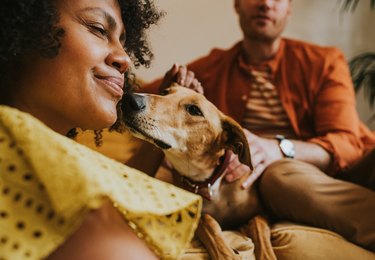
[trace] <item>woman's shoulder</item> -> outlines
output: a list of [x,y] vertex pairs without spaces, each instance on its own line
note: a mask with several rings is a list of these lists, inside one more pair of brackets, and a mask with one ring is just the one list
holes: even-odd
[[[192,236],[200,214],[201,202],[199,197],[152,178],[136,170],[117,162],[54,132],[32,117],[24,113],[10,108],[0,107],[0,145],[1,155],[0,166],[3,173],[0,177],[1,192],[7,195],[1,197],[1,205],[10,205],[3,210],[8,217],[7,223],[0,228],[0,236],[9,237],[10,244],[18,243],[19,248],[23,247],[22,252],[35,252],[39,258],[49,253],[77,228],[87,210],[99,208],[105,199],[109,199],[124,215],[128,222],[143,235],[156,251],[178,255]],[[182,240],[174,239],[161,240],[160,236],[166,232],[172,237],[177,233],[181,235]],[[183,222],[176,222],[176,218],[170,216],[181,214],[184,218]],[[43,237],[49,240],[42,243]],[[152,227],[145,227],[151,223]]]

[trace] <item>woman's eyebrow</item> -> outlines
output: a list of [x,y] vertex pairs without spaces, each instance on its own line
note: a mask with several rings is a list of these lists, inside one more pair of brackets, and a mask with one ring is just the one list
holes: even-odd
[[83,9],[82,8],[81,12],[90,12],[95,13],[101,16],[105,19],[108,24],[110,30],[114,30],[116,29],[118,24],[117,23],[115,19],[109,13],[102,9],[98,7],[88,7]]

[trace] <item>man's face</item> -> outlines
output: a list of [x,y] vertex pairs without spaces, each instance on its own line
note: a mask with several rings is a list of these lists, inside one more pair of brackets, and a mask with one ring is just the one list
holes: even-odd
[[240,25],[245,38],[251,40],[273,41],[280,36],[284,29],[291,11],[290,0],[235,0],[235,9],[239,16]]

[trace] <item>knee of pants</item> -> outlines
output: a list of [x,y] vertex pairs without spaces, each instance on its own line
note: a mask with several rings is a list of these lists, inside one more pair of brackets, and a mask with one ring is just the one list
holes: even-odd
[[325,175],[319,169],[314,166],[300,161],[289,159],[283,159],[272,164],[266,168],[261,177],[259,181],[259,188],[260,194],[264,201],[268,201],[275,200],[275,198],[286,198],[290,196],[294,197],[296,195],[303,191],[307,195],[309,189],[305,189],[307,184],[309,187],[311,184],[311,178],[320,177],[317,175]]

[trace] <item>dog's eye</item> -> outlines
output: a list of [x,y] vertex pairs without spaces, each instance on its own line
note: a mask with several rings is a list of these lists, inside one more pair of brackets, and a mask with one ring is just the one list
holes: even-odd
[[198,106],[194,105],[188,105],[187,104],[186,109],[190,115],[197,116],[203,116],[203,114],[199,108]]

